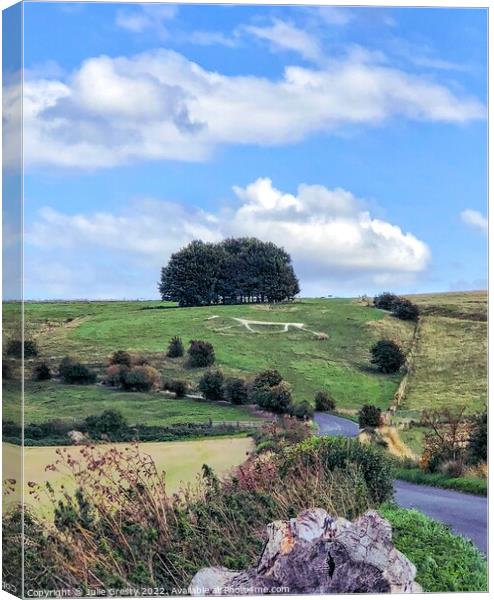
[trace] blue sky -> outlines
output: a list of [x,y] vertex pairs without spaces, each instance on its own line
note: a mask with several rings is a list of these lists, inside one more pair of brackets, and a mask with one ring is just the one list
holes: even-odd
[[484,10],[273,7],[70,4],[27,3],[25,7],[25,161],[26,296],[30,298],[157,298],[156,280],[170,253],[194,238],[216,240],[229,235],[254,235],[284,245],[291,254],[305,295],[355,295],[389,289],[400,293],[484,288],[486,284],[486,78],[487,18]]

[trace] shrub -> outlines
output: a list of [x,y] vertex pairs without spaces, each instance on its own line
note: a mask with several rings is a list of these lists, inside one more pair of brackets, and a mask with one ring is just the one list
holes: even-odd
[[71,384],[93,384],[96,380],[96,374],[91,371],[83,364],[70,357],[66,357],[60,362],[59,369],[59,374],[64,383]]
[[149,359],[146,357],[142,355],[138,355],[133,358],[132,363],[133,361],[133,366],[149,366],[150,364]]
[[215,355],[213,346],[208,342],[200,340],[191,340],[189,349],[188,350],[189,359],[188,363],[190,367],[196,368],[207,367],[215,363]]
[[182,357],[184,354],[184,347],[181,338],[177,336],[175,336],[170,340],[167,352],[167,357],[172,358]]
[[85,425],[88,432],[92,435],[114,435],[119,433],[128,426],[125,419],[120,412],[113,410],[106,410],[100,415],[94,415],[88,416],[85,420]]
[[374,297],[373,302],[376,307],[383,310],[388,310],[388,311],[392,310],[394,303],[398,300],[398,296],[389,292],[384,292]]
[[136,366],[124,373],[122,381],[122,387],[128,391],[143,392],[148,391],[160,384],[159,383],[160,377],[158,371],[152,367],[148,366]]
[[305,419],[310,418],[314,415],[314,410],[311,404],[306,401],[301,401],[303,402],[293,403],[293,401],[288,410],[289,414],[299,419]]
[[267,388],[263,397],[263,403],[259,405],[261,408],[278,414],[289,413],[292,402],[291,387],[287,382],[283,381],[278,384],[269,388]]
[[225,381],[224,394],[225,400],[233,404],[239,405],[248,403],[248,391],[246,383],[243,379],[239,378],[230,378]]
[[393,316],[403,320],[407,320],[416,321],[419,315],[419,311],[418,306],[413,303],[409,300],[404,298],[398,298],[394,303],[392,307],[392,312]]
[[315,398],[315,406],[316,410],[322,412],[335,410],[336,406],[335,401],[329,392],[325,390],[321,390],[316,393]]
[[360,409],[358,415],[359,428],[364,428],[368,427],[372,428],[379,427],[381,423],[381,411],[379,408],[372,405],[363,405]]
[[460,477],[464,474],[465,468],[464,464],[462,460],[454,460],[450,459],[446,460],[439,464],[438,470],[441,474],[451,478],[455,478]]
[[118,350],[113,353],[109,361],[110,365],[124,365],[130,368],[132,365],[132,358],[130,354],[126,351],[122,350]]
[[40,362],[34,368],[33,377],[36,381],[40,381],[51,380],[52,376],[51,370],[49,366],[46,362]]
[[123,382],[125,376],[129,370],[129,366],[125,364],[112,364],[106,369],[105,376],[105,383],[111,386],[115,386],[119,387],[122,386]]
[[163,389],[175,393],[176,398],[180,398],[185,396],[188,390],[189,386],[188,382],[184,380],[167,380],[162,384]]
[[254,379],[251,385],[250,394],[250,398],[251,402],[259,406],[264,407],[265,405],[270,403],[270,388],[279,384],[283,381],[281,374],[276,370],[267,370],[258,374]]
[[[8,341],[6,348],[6,354],[13,357],[18,358],[22,358],[22,350],[23,346],[22,341],[23,340],[13,339]],[[38,356],[38,350],[36,342],[34,340],[30,340],[26,339],[28,340],[24,340],[24,358],[32,358]]]
[[474,464],[487,461],[487,412],[485,411],[476,417],[474,421],[474,425],[468,441],[468,450],[469,460]]
[[400,348],[396,343],[391,340],[379,340],[371,349],[371,363],[377,365],[380,371],[387,373],[394,373],[398,371],[405,362],[405,357]]
[[13,378],[12,368],[11,367],[9,363],[4,359],[2,361],[2,376],[3,380],[9,380]]
[[224,392],[223,388],[224,384],[224,376],[221,370],[209,370],[201,377],[199,384],[199,389],[206,399],[211,400],[223,400],[224,396]]

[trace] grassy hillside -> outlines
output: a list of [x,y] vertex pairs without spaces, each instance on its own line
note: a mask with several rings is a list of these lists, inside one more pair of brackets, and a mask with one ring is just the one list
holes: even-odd
[[420,411],[424,408],[452,407],[466,405],[468,413],[479,412],[485,407],[487,396],[487,292],[467,292],[465,293],[435,294],[410,297],[421,308],[421,314],[416,351],[413,361],[413,366],[403,408]]
[[[331,390],[339,407],[356,408],[367,402],[386,408],[390,403],[400,379],[399,375],[383,375],[370,368],[368,352],[371,345],[380,338],[390,336],[408,348],[412,330],[411,324],[398,321],[381,311],[349,300],[306,300],[286,305],[252,305],[191,308],[180,308],[156,302],[77,303],[26,304],[26,323],[31,336],[36,337],[42,356],[50,358],[54,364],[65,355],[72,354],[94,365],[104,366],[110,353],[118,348],[146,354],[165,377],[178,376],[197,382],[203,370],[186,370],[183,359],[166,359],[165,352],[169,339],[174,335],[180,335],[186,344],[191,339],[205,339],[214,345],[218,364],[226,373],[249,376],[268,368],[277,368],[293,386],[295,399],[313,399],[315,391],[323,388]],[[244,324],[234,319],[274,323],[281,325]],[[289,327],[284,331],[286,322],[303,324],[302,328]]]

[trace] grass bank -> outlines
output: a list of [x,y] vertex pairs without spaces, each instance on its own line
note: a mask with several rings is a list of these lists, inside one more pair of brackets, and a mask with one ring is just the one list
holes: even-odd
[[404,509],[388,504],[380,508],[381,515],[389,520],[393,529],[393,541],[397,549],[404,553],[417,567],[417,580],[426,592],[487,591],[487,561],[471,542],[460,536],[452,534],[449,528],[415,510]]
[[487,481],[483,479],[471,477],[450,477],[436,473],[426,473],[418,468],[396,468],[395,473],[396,478],[413,483],[448,489],[452,489],[458,491],[478,495],[487,496]]

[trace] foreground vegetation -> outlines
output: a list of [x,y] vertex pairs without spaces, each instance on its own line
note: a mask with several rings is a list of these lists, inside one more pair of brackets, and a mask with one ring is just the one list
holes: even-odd
[[487,496],[488,485],[487,480],[476,477],[460,476],[462,477],[451,477],[438,473],[428,473],[419,468],[402,468],[395,469],[395,478],[413,483],[427,485],[479,495]]
[[415,510],[406,510],[393,505],[384,505],[380,510],[382,516],[389,520],[393,528],[393,542],[398,550],[404,553],[417,567],[417,580],[426,592],[487,591],[487,562],[484,557],[474,546],[471,542],[459,536],[452,534],[449,528]]

